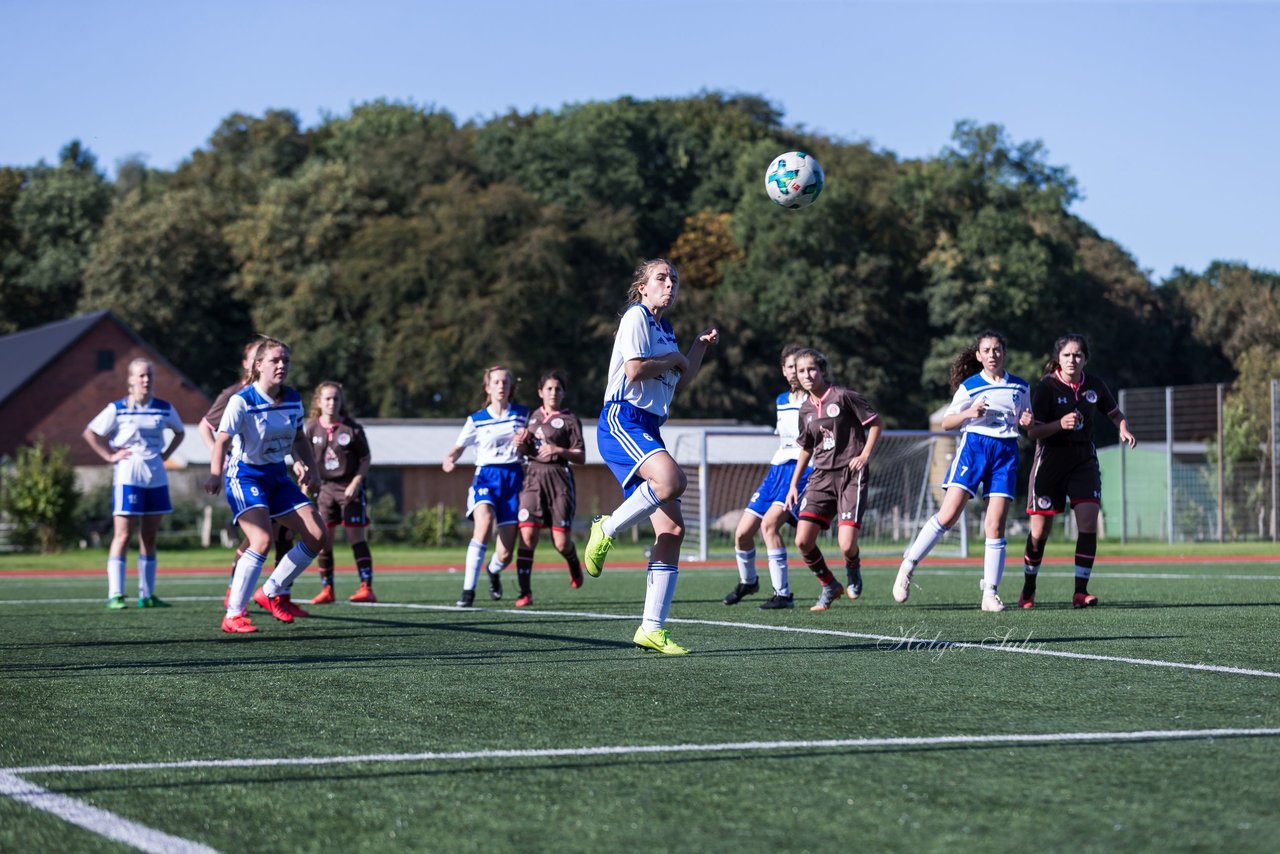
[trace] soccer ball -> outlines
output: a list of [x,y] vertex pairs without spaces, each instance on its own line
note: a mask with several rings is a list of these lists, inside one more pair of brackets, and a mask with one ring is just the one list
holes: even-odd
[[804,152],[791,151],[774,158],[766,171],[765,186],[770,199],[780,206],[792,209],[804,208],[814,203],[823,189],[825,180],[824,173],[816,158]]

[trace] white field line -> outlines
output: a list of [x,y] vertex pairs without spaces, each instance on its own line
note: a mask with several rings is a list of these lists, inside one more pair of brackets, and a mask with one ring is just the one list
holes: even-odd
[[4,796],[42,811],[111,840],[131,846],[142,851],[157,854],[216,854],[216,849],[153,829],[73,798],[50,791],[23,779],[13,772],[0,770],[0,796]]
[[[968,649],[1036,655],[1059,658],[1200,671],[1280,679],[1280,672],[1217,665],[1081,653],[1044,649],[1033,643],[1029,634],[1025,639],[1014,637],[1012,628],[1001,634],[994,634],[980,642],[944,640],[939,636],[929,637],[916,634],[888,635],[825,629],[727,621],[680,618],[668,618],[668,623],[815,635],[874,641],[882,651],[911,651],[940,652],[956,649]],[[639,616],[566,611],[543,611],[527,609],[507,609],[465,608],[407,603],[351,603],[353,607],[464,612],[498,613],[506,615],[567,617],[594,619],[639,621]]]
[[84,765],[51,765],[10,768],[0,772],[8,775],[88,773],[186,769],[308,766],[365,763],[440,762],[473,760],[621,756],[662,754],[820,750],[854,748],[1014,745],[1022,744],[1045,745],[1092,742],[1127,742],[1280,736],[1280,728],[1219,728],[1196,730],[1154,730],[1103,732],[1067,732],[1024,734],[970,734],[938,736],[862,738],[783,741],[754,741],[699,744],[643,745],[622,745],[587,747],[515,749],[310,757],[285,757],[195,760]]

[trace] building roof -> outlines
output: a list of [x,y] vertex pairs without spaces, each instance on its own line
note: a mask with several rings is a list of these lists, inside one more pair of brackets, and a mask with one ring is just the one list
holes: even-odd
[[48,324],[0,337],[0,364],[5,367],[0,373],[0,404],[5,401],[72,345],[109,312],[99,311]]

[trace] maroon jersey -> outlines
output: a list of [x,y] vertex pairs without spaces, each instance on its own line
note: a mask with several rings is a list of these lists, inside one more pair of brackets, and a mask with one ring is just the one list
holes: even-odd
[[316,418],[307,420],[303,425],[302,432],[310,444],[320,478],[325,482],[349,483],[357,475],[366,476],[370,465],[371,455],[363,428],[352,419],[339,419],[331,428],[327,428]]
[[581,424],[577,416],[566,408],[553,412],[546,412],[541,406],[531,412],[528,418],[527,425],[530,439],[520,450],[527,455],[530,468],[526,476],[539,466],[551,466],[560,467],[568,464],[560,454],[556,454],[548,461],[543,461],[537,456],[538,450],[545,441],[562,448],[581,450],[585,448]]
[[810,394],[802,404],[799,413],[800,432],[795,444],[812,453],[810,465],[814,470],[833,470],[845,467],[862,452],[866,444],[867,426],[878,417],[878,413],[863,396],[853,390],[832,385],[820,399],[816,399]]
[[1037,422],[1046,423],[1056,421],[1076,410],[1082,417],[1075,430],[1061,430],[1039,440],[1045,447],[1054,447],[1078,445],[1091,446],[1094,439],[1094,426],[1099,414],[1109,416],[1118,409],[1118,404],[1106,384],[1100,378],[1084,373],[1081,382],[1074,386],[1062,380],[1056,371],[1043,377],[1032,391],[1032,412]]

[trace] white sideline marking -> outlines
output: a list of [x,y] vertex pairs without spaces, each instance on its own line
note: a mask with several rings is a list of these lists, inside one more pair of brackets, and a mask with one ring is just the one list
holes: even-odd
[[194,760],[142,763],[112,763],[93,765],[52,765],[12,768],[0,774],[75,773],[216,768],[244,768],[298,766],[322,766],[339,764],[421,762],[470,760],[615,756],[680,753],[746,752],[846,748],[913,747],[1018,744],[1054,744],[1111,741],[1131,742],[1146,741],[1280,736],[1280,728],[1220,728],[1196,730],[1155,730],[1104,732],[1068,732],[1033,734],[1005,734],[862,738],[782,741],[757,741],[699,744],[647,745],[625,745],[565,748],[519,749],[355,755],[324,757],[296,757]]
[[[983,642],[954,641],[910,635],[898,636],[813,628],[672,617],[668,623],[747,629],[870,640],[886,645],[884,651],[941,651],[951,649],[969,649],[1037,655],[1069,659],[1119,663],[1280,679],[1280,672],[1225,666],[1040,649],[1031,645],[1030,637],[1024,640],[1007,635],[995,635]],[[615,615],[587,612],[550,611],[426,605],[410,603],[349,603],[354,607],[492,613],[509,615],[569,617],[609,620],[639,621],[640,617],[633,615]]]
[[153,829],[73,798],[53,792],[25,780],[12,771],[0,770],[0,795],[49,813],[66,822],[83,828],[111,840],[131,846],[142,851],[158,854],[217,854],[216,849]]

